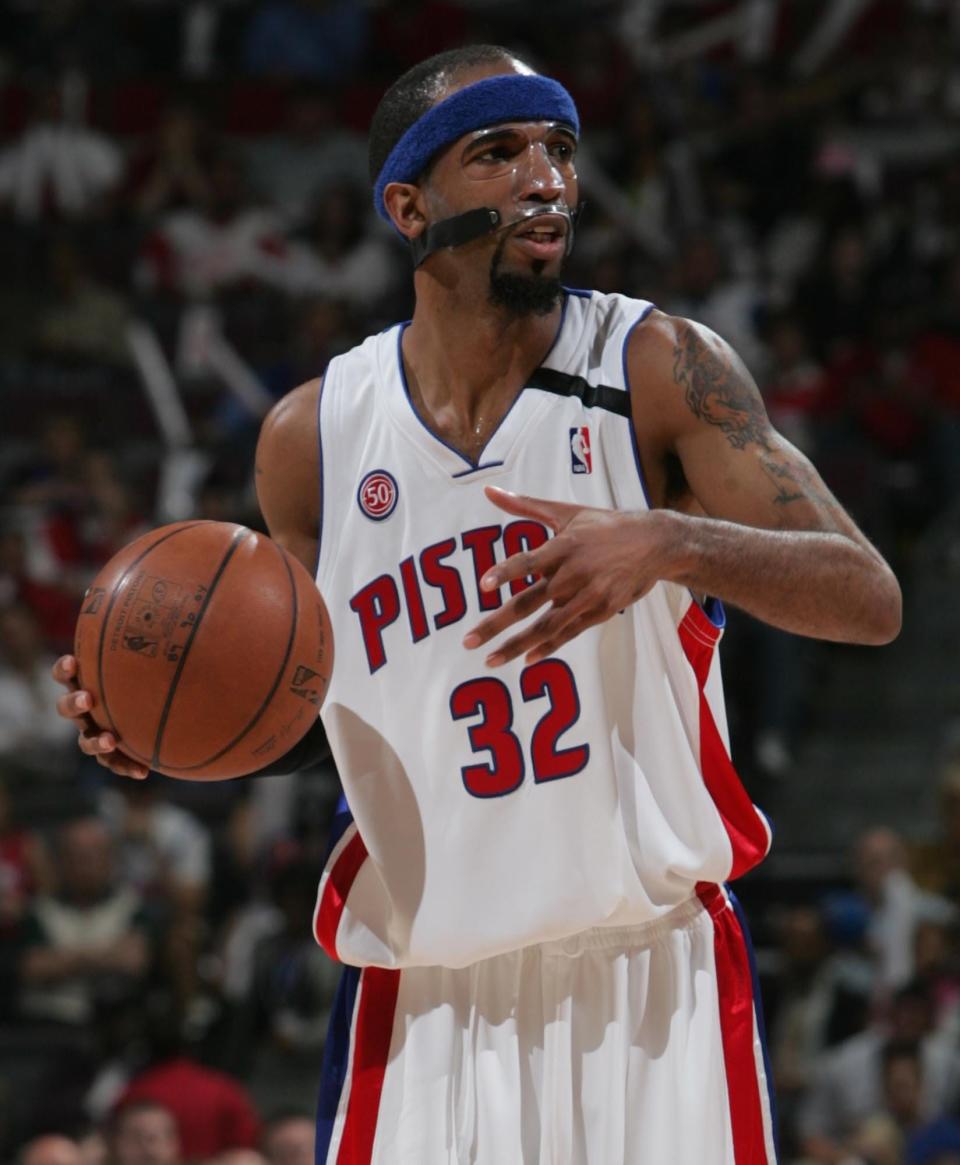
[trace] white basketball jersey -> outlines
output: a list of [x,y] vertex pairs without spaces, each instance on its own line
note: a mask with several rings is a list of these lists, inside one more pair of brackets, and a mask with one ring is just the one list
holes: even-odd
[[726,881],[754,865],[769,849],[770,829],[746,796],[729,759],[716,646],[723,616],[718,603],[704,609],[682,587],[660,581],[646,597],[536,664],[484,665],[490,647],[467,651],[463,635],[511,592],[481,593],[478,581],[494,562],[544,542],[551,532],[537,522],[508,516],[485,497],[484,485],[587,506],[639,511],[649,509],[629,413],[624,353],[629,334],[652,305],[618,295],[567,292],[557,338],[542,367],[575,376],[566,394],[530,385],[523,390],[474,465],[428,429],[411,406],[400,357],[401,324],[330,362],[320,397],[322,521],[317,581],[334,625],[335,667],[322,715],[352,817],[340,829],[321,880],[315,922],[317,938],[335,958],[361,966],[464,965],[504,951],[602,926],[619,926],[656,919],[691,896],[698,883]]

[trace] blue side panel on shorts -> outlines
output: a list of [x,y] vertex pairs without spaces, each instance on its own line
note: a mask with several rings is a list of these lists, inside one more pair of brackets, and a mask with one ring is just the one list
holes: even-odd
[[315,1156],[316,1165],[325,1165],[349,1061],[351,1024],[361,972],[360,968],[345,965],[337,990],[324,1049],[320,1088],[317,1106],[317,1126]]
[[346,830],[353,821],[353,817],[346,800],[345,796],[342,791],[335,809],[326,850],[323,860],[324,867],[330,856]]
[[761,1043],[775,1147],[779,1158],[780,1154],[779,1139],[777,1133],[777,1116],[775,1095],[773,1089],[773,1076],[765,1027],[758,974],[754,950],[744,910],[740,902],[728,885],[726,889],[742,932],[750,968],[757,1027]]

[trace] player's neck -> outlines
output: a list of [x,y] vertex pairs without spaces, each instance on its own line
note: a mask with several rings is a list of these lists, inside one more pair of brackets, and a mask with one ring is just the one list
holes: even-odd
[[461,304],[452,296],[421,296],[419,292],[413,319],[403,338],[403,355],[409,371],[414,373],[422,399],[429,409],[451,405],[472,414],[481,406],[488,407],[502,396],[506,409],[532,371],[541,363],[554,343],[562,317],[560,303],[547,315],[518,318],[492,305]]

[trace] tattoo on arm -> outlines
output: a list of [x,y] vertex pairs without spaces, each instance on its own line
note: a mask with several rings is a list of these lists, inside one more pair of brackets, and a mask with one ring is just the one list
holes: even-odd
[[736,368],[721,360],[701,338],[693,327],[683,323],[674,351],[674,380],[684,390],[686,403],[695,416],[721,429],[734,449],[742,449],[752,443],[772,452],[769,436],[769,423],[755,387]]
[[[674,348],[673,378],[676,384],[683,389],[687,405],[697,418],[720,428],[733,448],[741,451],[752,445],[757,447],[761,467],[775,488],[773,504],[784,507],[795,502],[807,502],[817,512],[808,525],[820,528],[836,528],[836,504],[802,460],[788,459],[775,438],[758,391],[748,374],[733,363],[723,360],[698,334],[689,324],[682,324]],[[796,516],[789,523],[796,529]]]
[[786,460],[782,453],[761,454],[760,462],[767,476],[774,482],[777,491],[773,499],[775,505],[784,506],[793,502],[805,502],[814,510],[805,519],[793,512],[790,522],[782,521],[781,525],[794,529],[804,528],[838,532],[842,528],[838,519],[838,506],[835,500],[804,461]]

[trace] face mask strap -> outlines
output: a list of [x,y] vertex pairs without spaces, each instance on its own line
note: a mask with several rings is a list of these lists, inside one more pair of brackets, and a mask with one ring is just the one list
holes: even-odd
[[432,225],[419,237],[409,241],[415,268],[436,251],[462,245],[490,233],[511,228],[521,223],[545,214],[560,214],[568,219],[565,255],[569,255],[573,246],[575,229],[585,204],[581,204],[571,212],[565,205],[547,204],[526,210],[508,223],[502,223],[500,213],[492,208],[479,208],[454,216]]
[[414,268],[418,267],[430,255],[439,250],[462,245],[497,229],[500,223],[500,214],[493,208],[478,208],[459,215],[448,218],[430,226],[418,237],[410,241],[410,245]]

